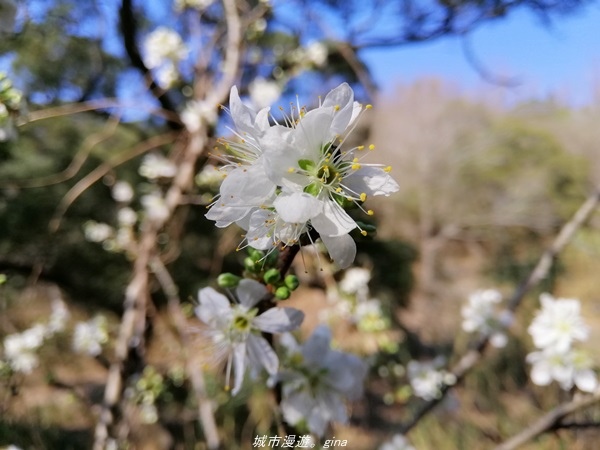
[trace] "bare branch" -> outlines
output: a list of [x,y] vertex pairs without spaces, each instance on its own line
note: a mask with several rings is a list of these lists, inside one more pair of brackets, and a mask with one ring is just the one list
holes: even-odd
[[512,450],[517,448],[545,432],[550,430],[560,425],[560,421],[568,415],[591,406],[600,401],[600,390],[597,391],[591,395],[583,396],[578,396],[571,401],[563,403],[558,406],[540,418],[534,423],[519,433],[495,448],[495,450]]

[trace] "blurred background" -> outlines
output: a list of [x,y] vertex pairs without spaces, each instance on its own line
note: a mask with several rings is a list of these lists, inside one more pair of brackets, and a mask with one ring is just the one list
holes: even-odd
[[[237,1],[243,28],[238,85],[244,99],[257,109],[272,104],[276,119],[291,101],[312,107],[331,89],[346,80],[353,86],[358,101],[375,106],[362,116],[352,141],[375,146],[369,160],[391,165],[401,192],[369,203],[376,237],[359,237],[356,265],[366,271],[341,273],[307,249],[292,267],[303,283],[289,303],[308,312],[301,334],[305,336],[321,321],[332,325],[337,347],[359,354],[371,363],[364,399],[353,405],[351,424],[335,427],[329,435],[348,440],[352,449],[375,449],[415,412],[419,405],[408,387],[406,367],[411,360],[452,360],[466,349],[469,337],[461,328],[461,308],[471,292],[494,287],[508,297],[536,263],[544,249],[600,181],[600,3],[596,1],[510,0],[387,0]],[[151,214],[141,198],[167,186],[167,177],[148,177],[139,170],[149,152],[177,161],[179,145],[193,126],[184,114],[218,79],[227,41],[224,7],[217,1],[0,0],[0,94],[4,110],[0,117],[0,339],[55,319],[60,304],[67,306],[63,325],[37,346],[30,370],[19,372],[8,368],[6,340],[0,374],[0,446],[13,444],[25,449],[89,449],[123,307],[123,296],[135,258],[120,230],[137,233],[136,219],[127,228],[116,218],[126,205],[140,216]],[[540,292],[582,299],[583,316],[592,328],[588,349],[600,360],[600,286],[597,281],[600,254],[600,216],[596,213],[556,261],[550,274],[517,312],[506,349],[490,349],[482,363],[408,434],[416,449],[489,449],[508,438],[569,395],[556,386],[538,387],[529,382],[525,355],[533,348],[527,332]],[[167,299],[157,283],[151,284],[144,369],[132,378],[124,393],[131,405],[130,449],[204,449],[203,435],[177,335],[168,312]],[[212,284],[220,272],[240,273],[245,255],[236,252],[240,229],[218,229],[204,217],[205,207],[218,192],[219,180],[210,174],[215,161],[204,154],[197,163],[195,185],[157,240],[163,262],[173,276],[190,323],[197,289]],[[264,389],[248,383],[241,395],[232,399],[221,387],[219,367],[206,363],[208,393],[214,402],[224,449],[250,449],[253,435],[276,433],[278,420]],[[594,426],[548,432],[524,449],[595,449],[600,433]],[[148,36],[162,26],[177,31],[187,50],[172,66],[153,66]],[[221,109],[208,132],[208,151],[217,145],[218,136],[231,137],[228,114]],[[100,350],[82,344],[82,322],[94,328]],[[119,182],[127,182],[135,192],[125,201],[114,194]],[[598,408],[579,413],[583,422],[596,422],[600,417]],[[188,351],[208,353],[200,337]],[[362,298],[374,301],[369,308],[357,308]]]

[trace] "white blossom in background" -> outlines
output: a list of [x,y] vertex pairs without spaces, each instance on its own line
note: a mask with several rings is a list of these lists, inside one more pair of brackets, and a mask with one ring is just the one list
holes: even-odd
[[114,200],[121,203],[130,203],[134,196],[134,191],[132,187],[128,182],[124,181],[117,181],[112,187],[111,193]]
[[167,27],[162,26],[157,28],[148,35],[143,43],[144,57],[144,62],[149,69],[155,69],[164,64],[176,64],[187,57],[188,50],[180,36],[177,32]]
[[279,368],[279,359],[265,338],[261,336],[261,332],[272,333],[281,333],[291,331],[299,327],[304,317],[303,312],[293,308],[271,308],[259,315],[257,304],[269,295],[266,286],[254,280],[242,279],[235,290],[236,303],[232,305],[226,296],[209,287],[200,290],[198,296],[199,303],[195,310],[196,316],[209,327],[207,332],[213,342],[215,354],[219,357],[227,360],[226,375],[226,385],[229,389],[232,369],[234,380],[231,392],[235,396],[241,388],[246,368],[250,367],[255,372],[262,367],[271,375],[276,374]]
[[364,146],[343,150],[343,144],[356,125],[362,106],[354,101],[354,93],[348,84],[344,83],[328,93],[318,108],[308,111],[300,107],[285,119],[287,126],[268,124],[268,108],[257,112],[242,104],[236,88],[232,88],[230,100],[230,112],[242,144],[227,144],[231,152],[240,160],[240,164],[228,173],[221,187],[220,195],[206,215],[221,228],[235,222],[247,231],[245,239],[248,245],[260,250],[269,250],[279,245],[295,245],[302,235],[313,229],[317,231],[330,256],[340,268],[347,268],[355,259],[356,245],[348,233],[358,227],[363,235],[368,234],[346,213],[345,208],[357,207],[370,216],[374,213],[361,207],[368,197],[382,195],[387,196],[398,190],[398,185],[389,174],[391,167],[375,164],[363,164],[357,155],[364,150]]
[[148,218],[153,221],[162,222],[168,219],[170,213],[166,202],[160,191],[155,191],[140,198],[140,201]]
[[96,315],[95,317],[85,322],[80,322],[75,325],[72,344],[73,350],[78,353],[84,353],[93,356],[99,355],[102,351],[102,346],[107,343],[109,338],[106,318],[102,315]]
[[433,361],[421,362],[414,360],[410,361],[407,366],[407,375],[414,395],[427,400],[432,400],[438,398],[442,395],[442,387],[445,385],[453,385],[456,381],[455,376],[447,371],[438,369],[443,363],[442,359],[437,358]]
[[502,295],[499,291],[491,289],[477,291],[470,295],[468,299],[468,303],[462,307],[461,311],[463,318],[462,327],[464,331],[471,333],[476,332],[483,336],[489,337],[491,345],[498,348],[504,347],[509,340],[503,330],[512,323],[512,314],[508,310],[498,308],[502,300]]
[[391,440],[385,442],[380,446],[378,450],[415,450],[415,447],[413,447],[405,436],[400,434],[395,434]]
[[281,97],[281,88],[277,82],[272,80],[268,80],[263,78],[256,78],[249,84],[248,88],[252,105],[259,110],[269,106],[276,102]]
[[326,63],[329,51],[328,52],[327,46],[320,42],[316,41],[311,43],[306,47],[305,52],[306,59],[317,67],[322,67]]
[[201,171],[196,175],[195,180],[196,185],[201,187],[214,188],[218,188],[223,181],[224,177],[224,173],[219,170],[218,168],[211,164],[208,164],[203,167]]
[[110,226],[108,224],[96,222],[97,221],[89,220],[84,225],[84,234],[86,239],[91,242],[97,242],[95,243],[103,242],[110,238],[114,235],[114,229]]
[[569,350],[573,342],[578,341],[585,341],[589,334],[589,329],[584,322],[580,314],[580,302],[576,299],[555,298],[549,294],[545,293],[540,295],[540,300],[542,307],[538,312],[528,329],[537,348],[549,349],[553,349],[559,352],[564,352]]
[[310,431],[321,438],[324,434],[327,426],[330,422],[347,423],[348,417],[345,404],[345,400],[356,400],[362,396],[364,379],[367,371],[367,365],[358,356],[330,349],[331,333],[328,327],[321,325],[315,329],[310,338],[300,346],[291,335],[287,334],[281,337],[281,344],[285,346],[287,355],[285,368],[270,382],[278,381],[282,383],[282,398],[280,406],[285,420],[292,425],[305,420]]
[[16,372],[27,374],[31,373],[39,365],[39,359],[36,353],[43,343],[47,333],[46,326],[42,324],[35,324],[34,326],[22,332],[9,335],[4,338],[3,345],[4,361]]
[[191,133],[193,133],[199,130],[202,123],[205,122],[211,124],[215,123],[218,117],[217,113],[215,110],[214,106],[200,100],[191,100],[186,105],[181,114],[181,119],[187,130]]
[[117,220],[120,226],[127,227],[132,227],[136,223],[138,218],[136,212],[132,209],[128,207],[125,207],[118,210],[117,215]]
[[343,278],[340,280],[339,285],[340,290],[348,294],[361,294],[364,298],[368,293],[368,284],[371,278],[371,274],[370,270],[364,268],[354,267],[356,268],[351,268],[345,271]]
[[541,310],[538,310],[528,330],[532,337],[535,346],[538,350],[527,355],[526,361],[532,365],[530,376],[533,383],[540,386],[547,386],[553,381],[558,382],[562,389],[569,390],[575,386],[579,389],[586,392],[594,392],[598,386],[597,376],[594,370],[594,362],[586,350],[574,348],[574,344],[587,340],[590,331],[580,314],[580,302],[576,299],[555,298],[548,293],[540,294]]
[[64,331],[66,327],[67,322],[70,317],[70,313],[66,305],[62,300],[58,299],[53,299],[51,307],[51,313],[46,328],[46,337],[50,337],[57,333]]
[[176,168],[175,164],[160,154],[154,153],[148,153],[143,159],[138,171],[140,175],[148,179],[153,180],[160,178],[172,178],[176,173]]
[[552,349],[529,353],[526,359],[528,363],[532,364],[531,374],[531,378],[534,384],[541,386],[547,386],[553,381],[557,381],[563,390],[569,390],[574,386],[585,392],[594,392],[598,385],[596,375],[593,369],[593,362],[589,355],[585,352],[580,350],[575,350],[564,353],[557,352]]

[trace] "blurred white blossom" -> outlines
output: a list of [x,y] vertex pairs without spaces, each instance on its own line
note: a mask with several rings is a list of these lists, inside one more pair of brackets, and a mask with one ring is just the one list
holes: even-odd
[[46,336],[49,337],[55,334],[63,331],[66,327],[67,322],[70,317],[70,313],[66,305],[63,301],[59,299],[52,300],[52,308],[50,316],[48,323],[46,327]]
[[169,217],[170,212],[165,200],[162,195],[159,191],[155,191],[151,193],[143,196],[142,196],[140,200],[143,207],[148,218],[153,221],[161,222],[165,220]]
[[385,442],[380,446],[378,450],[415,450],[415,447],[413,447],[405,436],[400,434],[395,434],[391,440]]
[[531,374],[531,378],[534,384],[541,386],[549,385],[553,381],[557,381],[563,390],[569,390],[574,386],[585,392],[591,392],[595,391],[598,385],[596,375],[592,368],[593,366],[593,361],[587,353],[581,350],[575,350],[564,353],[557,352],[552,349],[546,349],[528,354],[526,359],[528,363],[532,364]]
[[151,180],[159,178],[172,178],[176,173],[176,167],[172,162],[163,156],[156,153],[148,153],[144,158],[139,168],[138,172],[144,177]]
[[248,86],[251,101],[255,108],[260,109],[271,106],[274,103],[281,97],[281,89],[279,85],[276,81],[268,80],[264,78],[255,78]]
[[407,366],[407,375],[414,394],[416,396],[428,400],[432,400],[438,398],[442,395],[442,387],[445,385],[453,385],[456,381],[455,376],[447,371],[438,369],[443,363],[443,359],[437,358],[433,361],[421,362],[414,360],[409,362]]
[[467,304],[463,306],[461,310],[463,318],[462,326],[463,330],[470,333],[477,332],[481,335],[489,337],[491,345],[495,347],[504,347],[509,340],[503,330],[512,323],[512,314],[507,310],[498,308],[502,300],[502,296],[499,291],[491,289],[477,291],[470,295]]
[[552,348],[558,352],[563,352],[568,350],[574,341],[585,341],[589,335],[589,331],[580,314],[580,302],[576,299],[555,298],[549,294],[545,293],[540,295],[540,301],[542,305],[542,309],[538,311],[528,330],[532,337],[536,347],[546,349]]
[[306,59],[316,66],[319,67],[323,66],[327,60],[328,55],[328,51],[327,46],[320,42],[316,41],[309,44],[305,50]]
[[84,225],[84,231],[85,237],[88,241],[95,242],[103,242],[108,239],[112,237],[114,233],[114,229],[107,224],[89,220]]
[[137,213],[132,209],[128,207],[119,209],[117,213],[117,219],[120,225],[126,227],[132,227],[137,221]]
[[339,288],[344,292],[348,294],[355,294],[368,292],[368,283],[371,278],[371,274],[369,270],[364,268],[354,267],[356,268],[350,268],[346,270],[342,279],[339,284]]
[[3,343],[4,359],[15,372],[19,372],[27,374],[32,372],[39,364],[39,360],[36,352],[43,344],[46,333],[46,327],[41,324],[35,324],[34,326],[22,332],[9,335],[5,337]]
[[117,181],[113,186],[111,191],[113,199],[118,202],[125,203],[129,203],[133,199],[134,193],[132,186],[128,182],[124,181]]
[[367,365],[355,355],[334,350],[330,347],[331,333],[328,327],[322,325],[317,327],[309,339],[300,346],[290,334],[283,335],[280,341],[287,351],[286,367],[270,382],[278,381],[282,382],[282,393],[281,410],[286,421],[293,425],[305,420],[310,431],[320,437],[324,435],[327,425],[331,422],[347,423],[348,418],[344,401],[355,400],[362,396],[364,379],[367,371]]
[[151,69],[157,68],[166,63],[177,63],[187,57],[188,51],[179,34],[175,30],[162,26],[157,28],[147,36],[143,44],[144,54],[144,61],[147,67]]
[[200,100],[193,100],[188,102],[181,114],[181,119],[187,130],[191,133],[198,131],[203,121],[210,124],[214,124],[218,117],[216,112],[214,106]]
[[75,325],[73,337],[73,351],[80,353],[85,353],[92,356],[98,356],[102,351],[102,346],[108,342],[108,338],[107,319],[102,315],[97,315],[89,321],[84,322],[80,322]]

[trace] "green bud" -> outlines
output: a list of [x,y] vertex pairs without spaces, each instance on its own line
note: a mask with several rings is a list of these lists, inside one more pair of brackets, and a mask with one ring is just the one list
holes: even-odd
[[246,257],[244,260],[244,267],[250,272],[254,273],[258,272],[259,268],[254,260],[250,257]]
[[4,274],[0,273],[0,285],[4,284],[7,280],[7,276]]
[[287,275],[284,280],[285,285],[289,290],[294,291],[299,285],[299,279],[294,275]]
[[275,292],[275,297],[280,300],[285,300],[289,298],[291,294],[289,289],[284,286],[280,286],[282,287],[277,288]]
[[255,262],[258,261],[264,257],[264,252],[261,251],[253,248],[252,247],[248,247],[248,253],[249,255]]
[[273,268],[266,271],[263,277],[264,281],[268,284],[273,284],[273,285],[280,281],[281,277],[280,271],[275,268]]
[[218,276],[217,281],[218,286],[224,288],[231,288],[236,287],[241,279],[242,278],[231,273],[223,273]]

